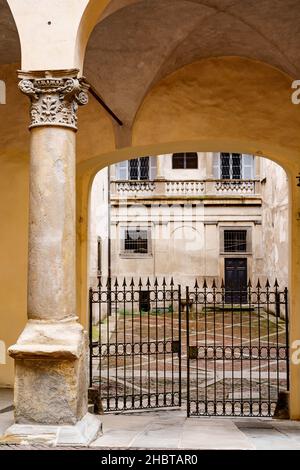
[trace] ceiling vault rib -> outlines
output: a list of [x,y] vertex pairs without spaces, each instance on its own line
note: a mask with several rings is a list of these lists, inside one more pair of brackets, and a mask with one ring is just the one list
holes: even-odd
[[89,91],[90,93],[96,100],[108,113],[118,124],[119,126],[123,126],[123,123],[118,117],[112,110],[99,95],[93,86],[89,81],[85,79],[89,86]]

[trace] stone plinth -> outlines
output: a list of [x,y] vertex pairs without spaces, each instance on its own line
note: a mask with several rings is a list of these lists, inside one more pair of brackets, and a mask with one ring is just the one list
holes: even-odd
[[87,364],[88,356],[87,335],[83,328],[75,319],[53,322],[29,320],[23,332],[15,345],[9,348],[9,353],[15,360],[16,367],[14,400],[15,404],[15,423],[5,432],[5,441],[10,442],[46,442],[50,445],[87,445],[102,433],[101,422],[98,417],[88,414],[88,402],[87,393],[88,389]]
[[55,425],[68,424],[74,424],[84,416],[87,412],[87,338],[82,326],[75,321],[47,322],[30,320],[15,345],[9,348],[9,354],[15,359],[16,365],[15,394],[15,423],[39,423]]

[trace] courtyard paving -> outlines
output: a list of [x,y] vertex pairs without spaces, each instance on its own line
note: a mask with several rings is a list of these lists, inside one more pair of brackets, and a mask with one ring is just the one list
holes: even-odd
[[[244,310],[237,311],[225,311],[191,312],[189,324],[189,345],[198,347],[198,357],[190,361],[190,373],[189,378],[191,411],[200,414],[213,414],[214,403],[217,402],[217,414],[224,414],[223,409],[226,405],[225,414],[230,415],[250,414],[268,416],[274,412],[279,390],[286,390],[286,366],[285,353],[286,339],[285,322],[266,311]],[[187,331],[186,318],[183,312],[181,322],[181,372],[179,372],[179,356],[171,350],[172,342],[179,339],[178,312],[167,312],[159,314],[129,311],[102,323],[100,338],[102,346],[102,357],[93,359],[93,376],[94,384],[100,383],[104,409],[123,409],[125,403],[127,409],[151,406],[171,406],[179,404],[179,376],[181,376],[181,399],[185,403],[187,396]],[[99,333],[94,326],[94,338],[96,342]],[[207,402],[210,406],[204,410]]]
[[[186,409],[149,411],[102,415],[103,428],[104,434],[91,444],[90,449],[149,449],[153,450],[157,449],[230,450],[300,450],[300,422],[285,420],[277,420],[266,418],[210,418],[204,417],[186,418]],[[0,389],[0,437],[8,427],[13,422],[12,401],[12,390]],[[34,444],[29,446],[21,445],[8,445],[0,443],[0,450],[45,450],[49,448],[46,444]],[[77,447],[68,446],[68,449],[80,449]]]

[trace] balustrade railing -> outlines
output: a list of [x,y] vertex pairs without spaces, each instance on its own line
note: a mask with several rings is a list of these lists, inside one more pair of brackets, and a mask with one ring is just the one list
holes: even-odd
[[254,196],[260,194],[260,182],[257,180],[218,180],[209,179],[205,180],[139,180],[129,181],[131,180],[113,181],[111,184],[111,197],[136,197],[169,196],[171,197],[180,196]]

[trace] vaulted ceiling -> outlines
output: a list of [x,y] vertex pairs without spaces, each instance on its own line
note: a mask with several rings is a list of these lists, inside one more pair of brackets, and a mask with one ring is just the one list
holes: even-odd
[[[152,86],[163,77],[186,64],[208,57],[227,56],[240,56],[264,62],[278,68],[292,77],[300,79],[300,0],[111,0],[90,37],[85,61],[84,74],[113,111],[129,126],[143,98]],[[19,41],[12,16],[5,0],[0,0],[0,63],[10,63],[18,61],[20,57]]]

